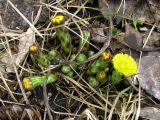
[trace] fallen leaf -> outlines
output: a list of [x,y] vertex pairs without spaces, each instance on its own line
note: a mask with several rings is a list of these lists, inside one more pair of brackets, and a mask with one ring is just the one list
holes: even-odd
[[[99,0],[98,3],[99,1],[99,6],[100,10],[102,13],[104,17],[108,19],[109,17],[107,16],[115,13],[123,14],[127,14],[129,16],[134,10],[137,3],[137,1],[135,0],[125,0],[125,5],[124,2],[121,4],[122,1],[120,0]],[[113,19],[115,19],[117,24],[122,20],[122,17],[116,17]]]
[[159,120],[160,116],[160,109],[153,107],[144,107],[146,108],[141,108],[140,112],[140,116],[147,119],[152,120]]
[[106,41],[106,37],[104,33],[103,28],[91,28],[92,32],[91,30],[92,39],[90,39],[98,43],[104,43]]
[[129,47],[135,50],[141,50],[143,45],[143,40],[141,35],[138,30],[134,29],[132,26],[127,23],[126,22],[125,27],[126,30],[124,38],[123,43]]
[[[156,47],[160,47],[160,33],[158,32],[153,31],[151,34],[151,36],[150,36],[146,45],[147,46],[150,48],[154,48],[153,49]],[[148,36],[150,31],[146,31],[148,32],[144,32],[143,35],[143,40],[145,41],[146,40]]]
[[[131,19],[135,19],[142,22],[142,23],[147,22],[152,24],[153,23],[158,23],[160,17],[159,10],[160,12],[159,5],[159,1],[153,0],[125,0],[125,2],[120,0],[99,0],[99,7],[101,12],[106,19],[108,19],[110,15],[111,16],[116,16],[114,19],[117,25],[123,18]],[[116,14],[117,13],[119,14]]]
[[156,98],[160,100],[160,71],[159,73],[160,65],[160,57],[152,56],[143,56],[141,59],[141,61],[139,67],[139,74],[137,76],[139,80],[141,86],[144,90],[151,95],[152,95]]
[[[0,62],[1,64],[0,65],[3,65],[5,69],[4,70],[9,73],[15,73],[14,67],[13,67],[13,64],[15,62],[15,59],[16,59],[16,55],[12,55],[12,59],[11,57],[7,51],[5,51],[0,54]],[[3,67],[1,66],[1,67]],[[5,73],[7,75],[7,74]],[[2,68],[1,68],[2,69]]]

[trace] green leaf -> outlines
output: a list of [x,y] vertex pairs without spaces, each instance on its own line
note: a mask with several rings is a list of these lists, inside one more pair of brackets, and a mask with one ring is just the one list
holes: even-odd
[[124,76],[122,74],[115,70],[112,72],[111,78],[110,76],[110,81],[111,79],[112,83],[117,84],[122,80],[122,76]]
[[40,53],[37,58],[38,64],[46,68],[49,66],[49,61],[47,59],[46,55],[45,55],[42,53]]
[[47,84],[51,83],[57,80],[57,76],[54,74],[50,74],[47,76],[34,76],[30,77],[30,79],[32,83],[33,88],[40,86],[42,86],[44,84],[45,80],[47,80]]
[[137,25],[141,24],[140,23],[140,21],[138,20],[133,20],[133,24],[136,30],[137,30]]
[[113,35],[116,35],[118,31],[119,30],[115,27],[113,27],[112,32]]
[[108,68],[108,62],[101,59],[98,59],[94,61],[91,65],[88,71],[89,74],[94,74],[101,70],[105,70],[103,69]]
[[58,38],[59,39],[61,44],[61,48],[66,52],[69,53],[71,49],[71,37],[68,31],[63,28],[57,28],[56,30],[56,34]]

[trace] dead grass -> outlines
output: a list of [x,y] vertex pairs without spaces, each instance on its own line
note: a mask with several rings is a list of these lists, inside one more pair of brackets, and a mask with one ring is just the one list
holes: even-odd
[[[20,31],[20,32],[8,29],[3,25],[3,22],[1,18],[0,37],[1,42],[0,45],[4,45],[4,49],[0,52],[5,52],[10,62],[8,66],[8,62],[3,64],[13,70],[14,76],[8,79],[8,74],[0,70],[0,77],[1,81],[0,85],[0,90],[2,95],[1,102],[1,108],[6,108],[1,110],[2,114],[7,114],[11,119],[14,115],[15,111],[20,118],[27,116],[31,119],[48,119],[52,120],[56,119],[55,116],[59,119],[66,118],[63,120],[73,120],[75,119],[80,120],[84,119],[91,120],[96,120],[100,119],[111,120],[116,117],[119,120],[138,120],[139,117],[141,97],[141,91],[140,86],[137,93],[135,95],[133,88],[130,86],[120,91],[115,88],[113,84],[109,84],[104,87],[100,88],[94,88],[88,84],[86,79],[84,75],[86,71],[77,72],[74,70],[76,74],[77,78],[71,78],[58,72],[56,72],[59,77],[58,82],[54,83],[47,89],[47,85],[43,85],[43,90],[37,89],[33,90],[32,92],[24,90],[24,88],[22,85],[22,78],[26,75],[36,75],[41,74],[46,75],[46,74],[55,72],[55,71],[58,66],[52,66],[47,69],[36,69],[37,67],[34,68],[34,64],[32,65],[29,59],[33,59],[34,61],[34,56],[29,55],[27,50],[23,54],[19,55],[23,58],[17,63],[15,61],[15,56],[17,56],[18,43],[23,39],[21,38],[29,33]],[[10,0],[8,0],[8,4],[11,5],[14,10],[31,26],[27,29],[31,29],[33,31],[28,35],[33,35],[31,44],[34,42],[39,44],[41,51],[49,49],[45,46],[48,44],[49,38],[55,38],[54,28],[63,27],[70,31],[73,35],[84,40],[82,32],[82,28],[87,28],[90,24],[90,16],[86,16],[85,13],[87,7],[85,7],[88,2],[88,0],[82,4],[75,5],[73,0],[66,2],[64,0],[60,0],[54,3],[45,3],[41,2],[39,11],[36,18],[31,22],[23,15]],[[48,9],[49,17],[50,19],[58,14],[62,14],[65,15],[67,19],[63,25],[53,26],[49,21],[47,26],[36,26],[36,24],[44,7]],[[110,32],[109,34],[109,38],[100,49],[90,41],[86,41],[98,51],[94,56],[90,57],[87,61],[80,63],[81,65],[85,65],[99,57],[102,52],[108,48],[112,35],[112,20],[110,17],[109,28]],[[57,98],[52,94],[61,94],[64,96],[58,100],[66,99],[66,105],[70,106],[77,101],[77,104],[72,111],[69,107],[62,111],[58,111],[54,110],[54,106],[51,100],[55,100]],[[15,105],[20,106],[22,109],[17,113],[17,109],[10,109]],[[69,7],[76,8],[73,13],[67,10]],[[84,46],[81,46],[77,52],[76,55],[80,53]],[[32,101],[34,97],[39,99],[37,102],[37,104]],[[45,102],[42,106],[38,106],[39,104],[38,101]],[[44,93],[34,94],[35,90],[43,92]],[[48,93],[48,89],[52,89],[56,89],[56,93],[49,90]],[[81,11],[83,11],[81,17],[77,14]],[[3,92],[7,93],[7,97],[4,97]],[[43,97],[38,98],[39,94],[43,94]],[[73,24],[76,29],[72,29]],[[28,37],[24,39],[28,42]],[[23,49],[28,49],[25,45]],[[60,85],[64,82],[63,86]],[[48,95],[50,92],[51,96]],[[69,58],[70,56],[65,57]],[[37,95],[33,96],[32,94]]]

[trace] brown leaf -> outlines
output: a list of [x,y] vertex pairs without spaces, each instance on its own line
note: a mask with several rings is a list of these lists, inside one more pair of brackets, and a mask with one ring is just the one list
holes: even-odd
[[[123,14],[123,13],[129,15],[127,14],[131,15],[129,14],[134,10],[135,6],[137,3],[137,1],[135,0],[125,0],[125,5],[123,1],[122,6],[121,4],[121,0],[99,0],[99,6],[100,10],[104,16],[104,17],[108,19],[108,14],[114,13],[118,13]],[[122,19],[122,17],[115,17],[116,22],[119,23]]]
[[139,31],[135,29],[127,23],[125,25],[126,32],[125,35],[123,42],[124,44],[131,48],[135,50],[141,50],[143,45],[143,42],[142,37],[139,32]]
[[106,38],[106,37],[104,33],[103,28],[91,28],[92,32],[91,30],[92,39],[90,39],[98,43],[101,43],[105,42]]

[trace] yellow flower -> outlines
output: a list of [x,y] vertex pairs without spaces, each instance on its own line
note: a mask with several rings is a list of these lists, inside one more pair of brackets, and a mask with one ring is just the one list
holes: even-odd
[[37,76],[25,77],[23,80],[23,85],[26,90],[31,90],[39,86],[41,86],[45,83],[44,82],[46,79],[47,77],[47,84],[51,83],[57,80],[57,76],[54,74],[50,74],[47,76]]
[[109,60],[110,56],[110,53],[105,51],[104,52],[103,51],[101,55],[102,59],[107,60]]
[[29,52],[32,53],[36,53],[38,50],[38,48],[36,44],[32,44],[29,48]]
[[113,58],[112,60],[115,71],[116,70],[120,73],[121,73],[126,77],[131,76],[135,74],[137,74],[138,70],[138,67],[136,62],[130,55],[121,53],[122,54],[116,54]]
[[51,21],[54,23],[52,24],[58,25],[62,24],[64,20],[64,16],[62,15],[59,15],[55,16]]
[[23,79],[23,84],[24,88],[28,90],[32,90],[33,86],[32,88],[32,83],[29,77],[27,77]]
[[106,74],[105,71],[101,71],[97,73],[98,80],[99,78],[101,80],[106,78]]

